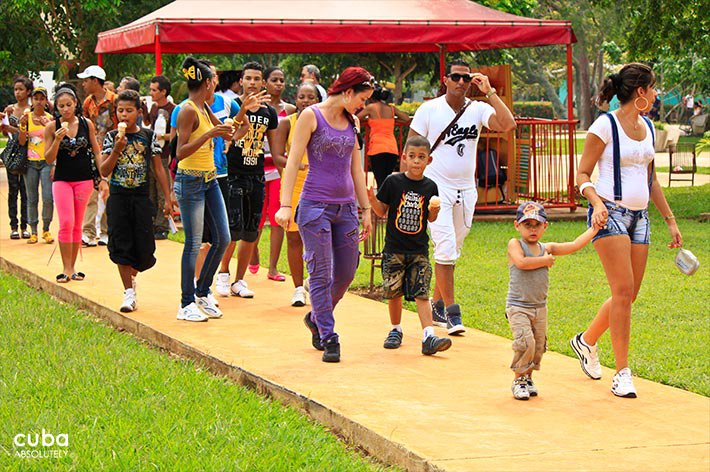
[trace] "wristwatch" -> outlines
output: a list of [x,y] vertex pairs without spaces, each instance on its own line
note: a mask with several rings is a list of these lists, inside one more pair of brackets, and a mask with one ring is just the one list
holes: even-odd
[[485,94],[485,97],[488,99],[490,99],[492,95],[496,94],[497,92],[498,91],[494,88],[492,86],[488,93]]

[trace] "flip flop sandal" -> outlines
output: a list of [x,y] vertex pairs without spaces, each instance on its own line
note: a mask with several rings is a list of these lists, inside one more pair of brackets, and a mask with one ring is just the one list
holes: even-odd
[[68,283],[70,280],[69,276],[66,276],[68,275],[62,273],[56,276],[56,282],[59,283]]
[[260,265],[258,264],[249,264],[248,267],[249,272],[253,274],[256,274],[258,271],[260,267]]
[[269,274],[268,273],[267,278],[270,280],[281,282],[283,282],[287,279],[286,278],[283,274],[278,273],[280,274],[273,275]]
[[85,274],[81,272],[77,272],[77,273],[72,274],[71,279],[77,281],[81,281],[85,279]]

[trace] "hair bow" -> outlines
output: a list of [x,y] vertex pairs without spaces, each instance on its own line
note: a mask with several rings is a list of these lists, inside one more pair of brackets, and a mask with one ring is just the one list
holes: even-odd
[[191,65],[188,69],[183,68],[182,71],[183,73],[187,79],[202,81],[202,75],[200,69],[195,66],[196,65]]

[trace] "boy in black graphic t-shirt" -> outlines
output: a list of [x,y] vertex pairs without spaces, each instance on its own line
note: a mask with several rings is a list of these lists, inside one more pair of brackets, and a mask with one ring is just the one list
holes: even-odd
[[[124,288],[124,298],[120,312],[132,312],[137,309],[135,278],[137,274],[150,268],[156,263],[153,219],[157,209],[169,217],[176,202],[171,197],[166,173],[161,161],[162,149],[153,131],[141,127],[136,124],[141,105],[140,96],[133,89],[120,92],[116,101],[117,116],[119,121],[118,130],[108,131],[103,143],[100,171],[103,176],[110,176],[110,193],[106,208],[108,231],[108,248],[110,259],[117,265]],[[150,175],[154,175],[164,195],[164,208],[156,209],[149,198]]]
[[375,197],[371,188],[368,192],[370,202],[376,214],[381,217],[387,214],[386,234],[382,260],[384,298],[389,299],[389,310],[392,327],[383,345],[386,349],[400,348],[403,336],[401,325],[402,297],[410,301],[416,301],[418,313],[423,330],[422,353],[429,356],[452,346],[449,338],[438,338],[434,334],[429,293],[432,271],[428,255],[429,250],[427,230],[427,223],[436,220],[439,211],[438,190],[434,182],[423,175],[424,170],[431,161],[429,142],[424,138],[417,136],[409,139],[405,145],[403,157],[407,165],[407,172],[393,174],[387,177]]
[[[249,121],[249,130],[243,138],[236,142],[232,142],[227,152],[228,180],[228,219],[232,241],[239,241],[236,277],[229,291],[234,295],[244,298],[253,298],[254,294],[243,279],[258,236],[258,228],[264,201],[264,140],[268,139],[271,146],[278,123],[277,111],[265,102],[256,111],[248,110],[246,116]],[[244,91],[243,97],[260,92],[263,86],[263,66],[255,62],[250,62],[244,65],[243,74],[240,80]],[[228,262],[235,248],[231,244],[226,253],[218,279],[225,273],[224,260]],[[242,97],[238,97],[237,102],[242,107]]]

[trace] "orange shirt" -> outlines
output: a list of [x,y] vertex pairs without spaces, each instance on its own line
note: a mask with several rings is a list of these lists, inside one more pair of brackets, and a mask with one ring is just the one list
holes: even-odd
[[105,97],[99,102],[95,101],[93,95],[88,96],[83,103],[83,115],[92,122],[96,129],[96,134],[99,146],[103,146],[103,140],[106,134],[117,127],[118,121],[116,114],[116,102],[117,95],[110,91],[106,91]]

